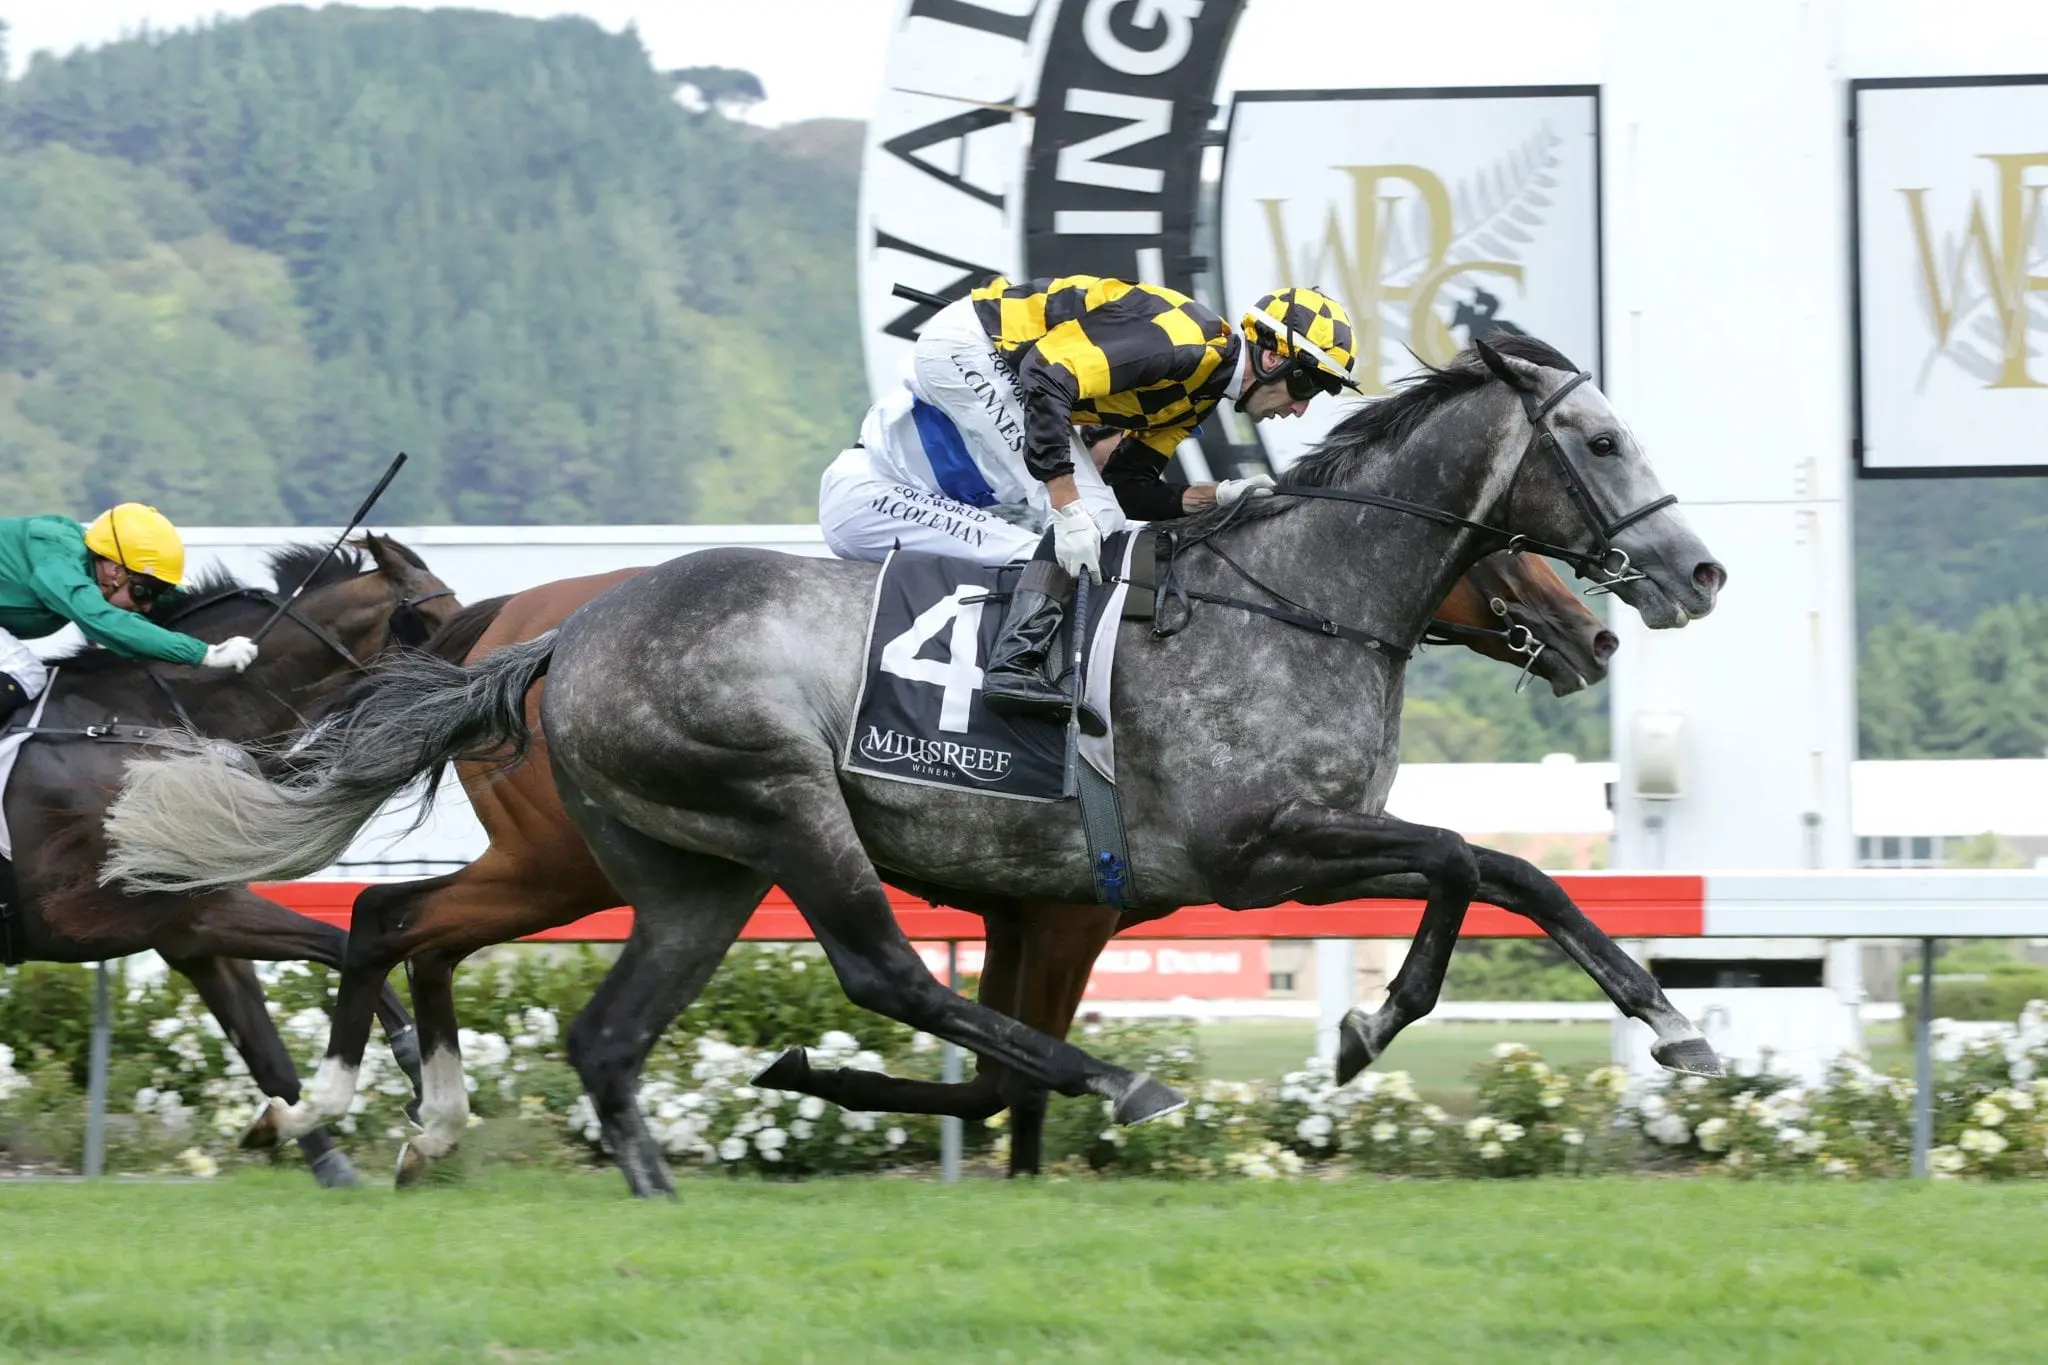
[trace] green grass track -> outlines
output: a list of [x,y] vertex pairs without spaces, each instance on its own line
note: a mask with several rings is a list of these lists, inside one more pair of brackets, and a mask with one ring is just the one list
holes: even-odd
[[2048,1186],[1834,1185],[1659,1179],[1479,1183],[973,1182],[950,1188],[919,1180],[846,1180],[788,1184],[689,1178],[677,1203],[630,1204],[616,1175],[500,1171],[402,1197],[380,1190],[324,1195],[296,1172],[242,1172],[213,1183],[0,1184],[0,1357],[126,1360],[645,1360],[713,1362],[1306,1361],[2039,1361],[2048,1357],[2040,1288],[2048,1279]]

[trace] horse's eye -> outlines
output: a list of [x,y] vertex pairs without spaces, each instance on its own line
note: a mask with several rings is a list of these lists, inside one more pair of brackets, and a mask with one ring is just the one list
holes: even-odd
[[1618,445],[1614,437],[1606,435],[1593,437],[1589,444],[1590,449],[1598,456],[1611,456],[1618,450]]

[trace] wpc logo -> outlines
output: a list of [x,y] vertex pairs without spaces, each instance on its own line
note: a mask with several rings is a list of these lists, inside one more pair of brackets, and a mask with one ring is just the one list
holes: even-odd
[[1331,281],[1338,296],[1350,302],[1360,338],[1359,380],[1365,394],[1385,393],[1382,366],[1391,358],[1401,372],[1413,367],[1406,350],[1433,364],[1445,364],[1476,337],[1525,330],[1498,315],[1501,300],[1472,277],[1489,276],[1521,289],[1525,282],[1524,248],[1544,225],[1557,189],[1558,136],[1546,123],[1533,137],[1492,165],[1451,182],[1430,168],[1412,164],[1341,165],[1332,168],[1348,179],[1348,201],[1327,200],[1321,233],[1310,241],[1290,239],[1285,198],[1260,198],[1274,262],[1280,263],[1283,285]]
[[2048,172],[2048,151],[2011,154],[1979,154],[1994,167],[1993,206],[1988,215],[1982,191],[1972,193],[1961,233],[1944,233],[1937,242],[1930,220],[1927,188],[1901,188],[1911,225],[1926,319],[1935,342],[1918,377],[1923,388],[1936,358],[1945,358],[1992,389],[2048,388],[2030,372],[2031,336],[2037,331],[2048,336],[2048,216],[2042,210],[2048,183],[2029,182],[2029,172]]

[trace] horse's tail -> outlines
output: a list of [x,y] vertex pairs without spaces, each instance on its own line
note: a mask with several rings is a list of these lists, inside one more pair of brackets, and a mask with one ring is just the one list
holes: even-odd
[[388,799],[422,777],[429,777],[421,802],[430,800],[440,774],[452,760],[486,760],[508,766],[522,759],[532,739],[524,718],[525,693],[547,672],[556,639],[553,632],[494,651],[469,669],[425,653],[407,652],[355,686],[281,759],[281,775],[266,780],[247,752],[230,745],[130,762],[122,792],[107,812],[106,835],[110,853],[101,870],[101,884],[120,883],[130,890],[197,891],[250,882],[301,877],[334,863],[365,823]]

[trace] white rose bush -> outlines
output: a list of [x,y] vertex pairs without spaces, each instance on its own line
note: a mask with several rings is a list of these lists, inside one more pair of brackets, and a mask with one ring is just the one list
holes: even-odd
[[[1471,1088],[1432,1097],[1403,1070],[1371,1070],[1340,1087],[1328,1062],[1313,1059],[1269,1082],[1205,1077],[1192,1024],[1155,1020],[1080,1024],[1075,1040],[1106,1060],[1156,1076],[1186,1093],[1187,1106],[1152,1123],[1119,1129],[1099,1097],[1051,1098],[1042,1156],[1052,1175],[1282,1181],[1343,1175],[1388,1178],[1532,1178],[1648,1169],[1720,1176],[1836,1179],[1903,1176],[1910,1163],[1913,1082],[1847,1055],[1813,1088],[1773,1074],[1664,1078],[1635,1092],[1617,1067],[1563,1070],[1519,1043],[1502,1043],[1476,1067]],[[802,949],[744,947],[653,1050],[637,1097],[649,1129],[677,1170],[774,1179],[928,1170],[937,1159],[939,1124],[933,1117],[860,1113],[751,1082],[785,1045],[806,1042],[815,1068],[856,1067],[937,1080],[941,1051],[933,1040],[852,1008],[825,969]],[[457,988],[473,1127],[452,1172],[491,1162],[596,1166],[608,1161],[594,1111],[564,1053],[564,1030],[608,964],[582,949],[500,952],[464,970]],[[109,1169],[207,1179],[249,1162],[298,1161],[296,1153],[246,1154],[235,1149],[262,1096],[223,1032],[182,977],[128,966],[117,985],[109,1114]],[[2033,1002],[2012,1026],[1944,1030],[1937,1053],[1932,1170],[1941,1179],[2048,1177],[2048,1004]],[[81,1153],[91,982],[88,969],[43,965],[0,972],[0,1168],[74,1169]],[[412,1091],[379,1034],[366,1054],[352,1110],[333,1130],[362,1165],[385,1162],[414,1130],[405,1113]],[[261,968],[273,1020],[306,1077],[325,1047],[332,978],[324,970],[286,964]],[[968,1159],[998,1170],[1009,1149],[1008,1115],[963,1129]]]
[[[780,1050],[744,1048],[713,1037],[697,1037],[645,1073],[638,1100],[650,1132],[671,1162],[694,1163],[736,1174],[792,1176],[870,1171],[931,1160],[937,1149],[937,1120],[930,1118],[852,1112],[813,1097],[753,1085],[751,1079],[772,1061]],[[828,1030],[809,1051],[813,1067],[882,1069],[886,1061],[843,1030]],[[596,1113],[588,1098],[580,1095],[567,1111],[567,1127],[596,1153],[604,1149]]]

